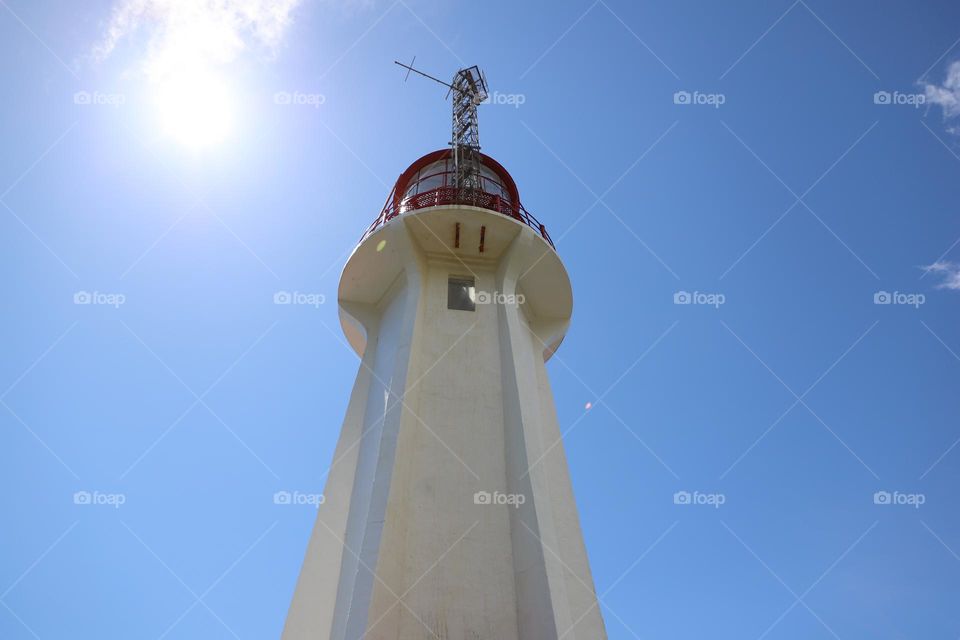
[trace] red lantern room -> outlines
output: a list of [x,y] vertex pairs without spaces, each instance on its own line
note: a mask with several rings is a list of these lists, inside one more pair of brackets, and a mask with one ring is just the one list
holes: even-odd
[[399,176],[379,216],[364,234],[364,239],[378,227],[395,217],[411,211],[440,206],[459,205],[473,206],[494,211],[510,217],[529,226],[539,233],[550,246],[555,248],[546,228],[522,206],[515,182],[503,166],[491,157],[478,152],[481,163],[479,185],[475,188],[465,191],[455,186],[456,172],[453,150],[442,149],[430,153],[417,160]]

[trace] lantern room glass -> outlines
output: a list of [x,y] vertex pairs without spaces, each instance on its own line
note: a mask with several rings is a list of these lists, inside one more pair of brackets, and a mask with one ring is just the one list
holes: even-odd
[[[440,188],[454,186],[455,173],[453,159],[447,158],[430,164],[422,168],[412,176],[402,199],[405,200],[413,196],[433,191]],[[481,191],[502,198],[507,204],[512,202],[510,192],[499,175],[484,164],[481,168]]]

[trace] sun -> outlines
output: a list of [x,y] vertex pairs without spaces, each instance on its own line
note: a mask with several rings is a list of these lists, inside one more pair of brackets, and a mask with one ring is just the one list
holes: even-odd
[[201,150],[220,145],[230,137],[235,127],[236,103],[235,93],[224,75],[208,69],[198,68],[183,70],[169,74],[156,86],[156,108],[162,134],[192,150]]

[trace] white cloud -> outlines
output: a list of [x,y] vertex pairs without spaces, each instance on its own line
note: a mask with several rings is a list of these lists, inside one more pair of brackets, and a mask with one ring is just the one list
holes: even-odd
[[942,281],[936,286],[939,288],[954,290],[960,290],[960,264],[946,261],[938,261],[931,265],[923,267],[926,272],[938,274],[942,276]]
[[[943,110],[944,119],[951,119],[960,116],[960,61],[954,61],[948,68],[946,78],[942,85],[924,83],[923,86],[927,103],[939,105]],[[950,133],[960,133],[960,127],[949,127]]]
[[143,62],[143,72],[157,80],[195,65],[213,65],[230,63],[246,50],[254,48],[276,49],[292,20],[292,13],[302,0],[117,0],[104,34],[92,53],[96,59],[103,60],[112,54],[122,40],[139,32],[145,36],[147,49]]

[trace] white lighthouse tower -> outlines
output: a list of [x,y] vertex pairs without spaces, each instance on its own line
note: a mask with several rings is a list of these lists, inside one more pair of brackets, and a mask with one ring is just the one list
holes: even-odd
[[498,162],[479,152],[476,107],[486,97],[486,83],[476,67],[459,71],[450,86],[454,104],[453,148],[424,155],[401,174],[381,213],[362,238],[344,268],[339,287],[340,320],[350,345],[362,358],[320,508],[283,633],[284,640],[603,640],[606,636],[587,559],[545,364],[562,341],[571,316],[572,294],[568,276],[544,226],[523,209],[514,180]]

